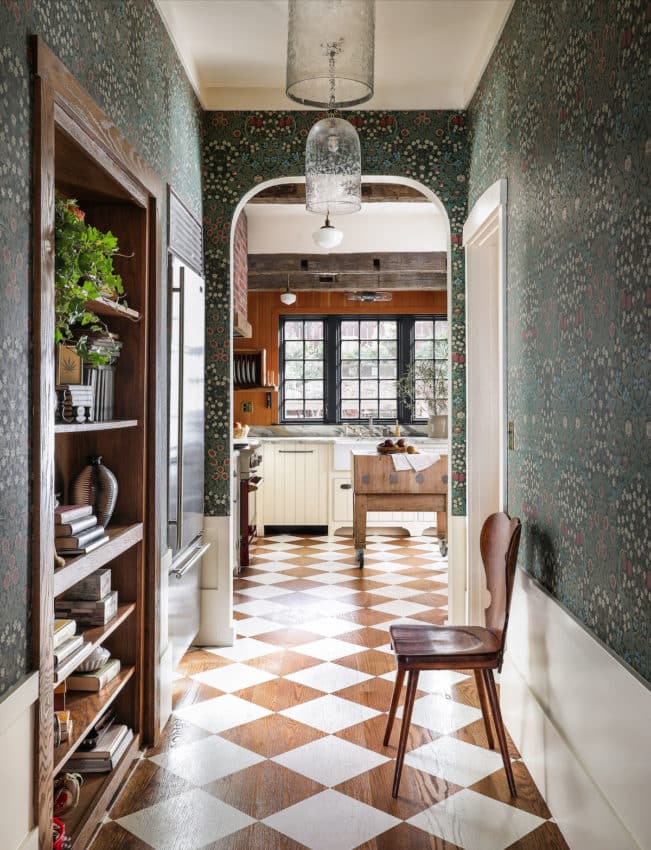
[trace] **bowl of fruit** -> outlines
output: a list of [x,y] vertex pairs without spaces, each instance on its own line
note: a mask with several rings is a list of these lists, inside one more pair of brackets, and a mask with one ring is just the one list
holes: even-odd
[[417,453],[416,449],[411,445],[407,445],[407,441],[402,437],[395,441],[389,438],[388,438],[377,446],[377,452],[381,454],[387,454],[406,453],[413,454]]

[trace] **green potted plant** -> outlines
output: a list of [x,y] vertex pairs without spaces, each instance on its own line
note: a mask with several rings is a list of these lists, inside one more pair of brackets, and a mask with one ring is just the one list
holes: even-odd
[[447,397],[447,360],[416,360],[404,376],[397,381],[398,397],[413,410],[417,399],[424,402],[428,412],[427,435],[434,438],[447,438],[448,434]]
[[109,362],[111,356],[88,348],[88,334],[83,331],[107,331],[106,325],[89,307],[89,303],[101,296],[114,300],[123,299],[124,291],[121,278],[114,270],[113,261],[118,254],[118,240],[110,231],[105,233],[85,222],[85,215],[74,200],[57,195],[55,202],[55,343],[74,349],[85,361],[95,366]]

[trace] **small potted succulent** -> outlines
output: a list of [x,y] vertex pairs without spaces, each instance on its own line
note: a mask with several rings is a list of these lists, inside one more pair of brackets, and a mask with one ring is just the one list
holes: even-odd
[[106,364],[111,357],[87,348],[88,334],[83,331],[107,331],[105,324],[89,307],[89,303],[100,297],[107,297],[113,300],[123,299],[124,291],[120,275],[115,272],[113,265],[114,257],[118,256],[118,240],[110,231],[105,233],[85,222],[85,215],[74,200],[57,195],[55,202],[55,343],[75,349],[78,355],[94,366]]

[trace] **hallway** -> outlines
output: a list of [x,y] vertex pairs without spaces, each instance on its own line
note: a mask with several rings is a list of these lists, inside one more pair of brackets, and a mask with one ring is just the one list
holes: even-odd
[[350,539],[283,535],[258,541],[251,567],[235,580],[235,605],[238,639],[234,647],[188,652],[175,681],[174,712],[158,748],[150,749],[136,767],[91,850],[206,849],[217,850],[353,850],[419,850],[427,848],[477,850],[562,850],[567,846],[512,743],[513,765],[520,797],[511,801],[499,753],[488,750],[473,679],[456,673],[421,674],[399,800],[390,797],[398,730],[389,749],[381,744],[392,688],[394,663],[388,641],[388,626],[396,621],[443,623],[447,615],[447,564],[430,538],[370,537],[364,577],[356,567]]

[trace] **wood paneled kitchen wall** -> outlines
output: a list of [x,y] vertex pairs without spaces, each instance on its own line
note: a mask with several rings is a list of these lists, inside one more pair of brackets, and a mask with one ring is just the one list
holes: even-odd
[[[248,293],[248,320],[254,330],[250,339],[235,339],[234,344],[235,351],[266,350],[267,371],[274,371],[274,383],[278,384],[279,364],[279,320],[281,315],[328,315],[332,314],[377,315],[447,314],[447,291],[434,290],[424,291],[404,291],[394,292],[392,301],[369,303],[347,301],[343,292],[327,292],[311,291],[298,293],[297,301],[291,308],[280,303],[280,292],[264,291]],[[233,413],[234,421],[252,425],[268,425],[278,422],[278,392],[271,392],[272,408],[265,407],[267,391],[262,388],[235,391]],[[249,413],[242,411],[242,405],[251,401],[254,409]]]

